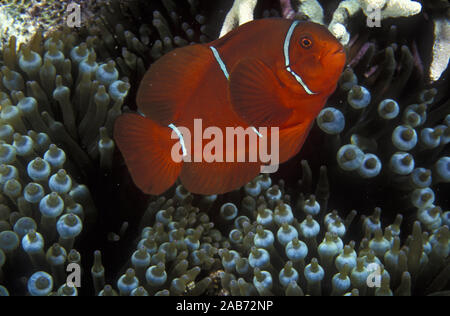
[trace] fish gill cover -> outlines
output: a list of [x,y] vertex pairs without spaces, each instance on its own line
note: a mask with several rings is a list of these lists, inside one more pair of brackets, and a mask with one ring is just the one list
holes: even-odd
[[[135,295],[443,295],[449,292],[450,212],[450,161],[449,154],[450,98],[448,87],[449,6],[447,1],[378,1],[364,0],[328,1],[305,0],[287,1],[240,0],[228,1],[141,1],[137,0],[79,1],[82,17],[80,28],[70,28],[66,23],[73,13],[66,10],[70,1],[32,1],[2,1],[0,5],[0,66],[0,295]],[[138,87],[147,69],[165,54],[193,43],[208,43],[247,22],[271,17],[312,21],[326,26],[345,47],[348,61],[337,88],[317,118],[302,151],[272,175],[260,175],[241,188],[227,194],[203,196],[190,193],[178,183],[162,196],[146,196],[135,186],[113,139],[114,122],[122,113],[135,112]],[[81,284],[70,284],[66,267],[82,267]],[[379,277],[374,286],[367,282],[374,273]]]

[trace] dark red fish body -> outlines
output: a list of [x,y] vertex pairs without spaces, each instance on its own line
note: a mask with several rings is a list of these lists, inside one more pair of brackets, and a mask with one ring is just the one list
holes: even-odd
[[[345,54],[341,45],[324,27],[313,23],[279,19],[266,19],[248,23],[217,40],[207,44],[189,46],[172,51],[153,64],[141,83],[137,99],[139,110],[145,117],[127,113],[118,119],[115,129],[115,138],[136,184],[145,192],[151,194],[161,194],[172,186],[178,177],[190,192],[202,194],[217,194],[232,191],[250,181],[260,173],[262,162],[205,162],[174,161],[171,156],[172,148],[182,142],[182,134],[179,139],[171,137],[175,131],[179,133],[178,127],[183,127],[195,134],[195,121],[201,119],[202,126],[201,135],[209,126],[218,129],[225,135],[228,128],[246,128],[277,127],[279,143],[279,163],[287,161],[300,150],[314,120],[335,88],[345,63]],[[203,154],[208,141],[204,139],[198,149],[194,140],[188,142],[187,150],[192,158],[196,154]],[[237,150],[238,143],[213,149],[215,154],[224,154],[232,150]],[[253,148],[246,148],[247,153]]]

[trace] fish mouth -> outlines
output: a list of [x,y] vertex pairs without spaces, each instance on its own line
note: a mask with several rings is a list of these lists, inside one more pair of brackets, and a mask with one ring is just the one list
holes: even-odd
[[331,54],[334,55],[345,54],[345,49],[343,48],[341,48],[337,50],[333,53]]

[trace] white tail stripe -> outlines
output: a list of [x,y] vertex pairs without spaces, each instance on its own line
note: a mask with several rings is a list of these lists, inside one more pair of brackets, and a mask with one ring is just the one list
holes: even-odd
[[252,127],[253,131],[259,136],[257,137],[263,138],[263,135],[254,127]]
[[183,157],[187,156],[187,151],[185,145],[184,139],[182,134],[179,130],[174,124],[170,124],[168,127],[172,129],[176,134],[178,136],[179,140],[182,150],[182,155]]

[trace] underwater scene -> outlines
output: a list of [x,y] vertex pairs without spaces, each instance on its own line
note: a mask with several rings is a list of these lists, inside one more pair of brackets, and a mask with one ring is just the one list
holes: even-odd
[[450,55],[450,2],[442,0],[0,0],[0,296],[428,296],[450,296],[450,77],[448,67]]

